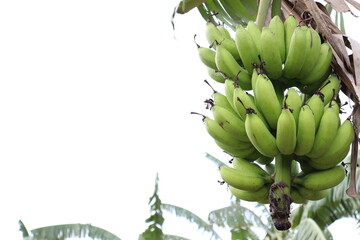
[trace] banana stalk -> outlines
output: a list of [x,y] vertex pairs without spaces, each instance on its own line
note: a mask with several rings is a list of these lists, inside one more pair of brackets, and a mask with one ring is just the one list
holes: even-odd
[[281,231],[289,229],[292,226],[289,220],[290,214],[290,207],[292,200],[290,195],[291,181],[291,174],[292,156],[279,154],[279,155],[275,157],[275,182],[271,185],[270,190],[269,196],[270,204],[270,211],[273,222],[276,228]]
[[257,17],[256,19],[256,23],[260,28],[261,29],[265,24],[267,13],[271,3],[271,0],[260,0],[259,4]]

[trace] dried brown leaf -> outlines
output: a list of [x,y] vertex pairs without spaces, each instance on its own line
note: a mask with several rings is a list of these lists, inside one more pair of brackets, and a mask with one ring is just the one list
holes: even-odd
[[336,52],[333,52],[334,58],[333,62],[333,66],[335,70],[335,72],[340,78],[343,84],[345,84],[346,88],[347,89],[343,89],[344,93],[355,102],[358,102],[359,100],[358,96],[360,96],[360,86],[356,85],[354,76],[352,73],[348,71],[343,62]]
[[356,185],[356,173],[358,157],[358,151],[359,137],[358,139],[359,133],[359,128],[358,127],[360,123],[360,105],[356,104],[353,111],[353,121],[355,128],[355,137],[352,144],[351,159],[350,180],[349,186],[347,190],[346,191],[347,195],[351,197],[360,197],[360,196],[357,192]]
[[353,0],[345,0],[358,10],[360,11],[360,5],[357,1]]
[[360,43],[349,37],[347,37],[347,38],[350,43],[352,51],[352,55],[354,72],[355,77],[356,81],[356,83],[360,85]]
[[350,64],[350,60],[345,43],[343,34],[332,34],[332,41],[334,45],[335,43],[339,52],[340,50],[340,57],[344,58],[342,59],[345,63],[345,66],[351,71],[349,72],[353,72],[353,67],[351,63]]
[[343,0],[324,0],[329,4],[330,4],[333,9],[338,12],[351,12],[351,11],[349,7],[345,1]]

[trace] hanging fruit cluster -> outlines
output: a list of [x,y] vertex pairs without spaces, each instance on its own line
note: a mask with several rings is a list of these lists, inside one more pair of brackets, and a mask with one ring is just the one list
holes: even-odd
[[332,188],[342,182],[345,177],[345,169],[340,163],[347,155],[354,137],[354,128],[350,119],[341,120],[340,116],[342,107],[339,97],[341,82],[337,75],[332,73],[331,62],[333,57],[331,48],[312,27],[299,22],[291,15],[284,22],[276,15],[267,26],[260,28],[253,22],[249,20],[247,27],[237,26],[233,37],[223,26],[207,22],[206,36],[211,48],[198,47],[200,59],[206,65],[210,77],[216,81],[224,84],[224,94],[214,91],[213,98],[206,101],[211,107],[213,118],[204,116],[203,120],[208,132],[218,146],[233,157],[233,167],[220,166],[220,176],[227,183],[232,194],[240,199],[270,204],[270,210],[276,227],[281,231],[290,228],[288,220],[291,202],[302,203],[308,200],[318,200],[324,198]]

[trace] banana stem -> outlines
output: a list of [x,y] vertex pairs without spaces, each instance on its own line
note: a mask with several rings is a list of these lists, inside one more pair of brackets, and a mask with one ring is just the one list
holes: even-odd
[[273,17],[277,15],[278,16],[281,18],[281,4],[282,0],[273,0],[272,3],[271,16]]
[[273,222],[276,228],[277,229],[282,231],[287,230],[292,226],[289,220],[290,214],[290,206],[292,202],[290,194],[291,174],[292,156],[283,155],[279,154],[275,159],[275,182],[271,186],[269,194],[270,206],[270,211]]
[[271,0],[260,0],[256,21],[256,24],[261,28],[265,25],[265,21],[268,13],[269,7],[270,9]]
[[275,183],[278,182],[282,182],[286,184],[287,185],[284,189],[284,193],[290,195],[291,179],[291,168],[293,157],[290,155],[283,155],[279,154],[275,159]]

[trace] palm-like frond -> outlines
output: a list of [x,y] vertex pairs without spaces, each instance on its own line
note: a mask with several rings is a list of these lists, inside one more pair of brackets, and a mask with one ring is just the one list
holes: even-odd
[[239,204],[232,203],[230,206],[212,211],[209,215],[209,222],[217,225],[221,227],[226,227],[235,228],[241,226],[257,226],[266,228],[267,227],[263,222],[261,218],[253,211]]
[[120,238],[113,234],[101,228],[93,226],[89,224],[66,224],[62,225],[57,225],[44,227],[31,230],[32,235],[33,235],[31,239],[36,240],[57,240],[67,238],[75,237],[79,238],[84,237],[88,237],[93,239],[108,240],[121,240]]
[[19,220],[19,230],[21,231],[23,239],[24,238],[30,237],[29,236],[29,234],[27,229],[21,220]]
[[323,232],[314,220],[310,218],[305,218],[307,219],[302,220],[300,224],[297,228],[297,233],[295,236],[294,240],[301,240],[305,239],[318,240],[325,240],[327,239]]
[[215,165],[219,167],[223,165],[227,165],[226,164],[217,158],[208,153],[206,153],[206,158],[213,162]]
[[167,234],[165,234],[163,239],[166,240],[191,240],[183,237]]
[[249,240],[260,240],[260,238],[250,229],[237,228],[235,229],[231,229],[231,240],[240,240],[244,239]]
[[221,240],[221,237],[217,234],[213,228],[213,226],[192,212],[186,209],[174,205],[168,204],[164,204],[164,202],[161,206],[162,210],[166,211],[170,213],[175,214],[175,216],[184,218],[191,223],[193,223],[197,225],[198,229],[202,229],[206,232],[210,233],[215,240]]

